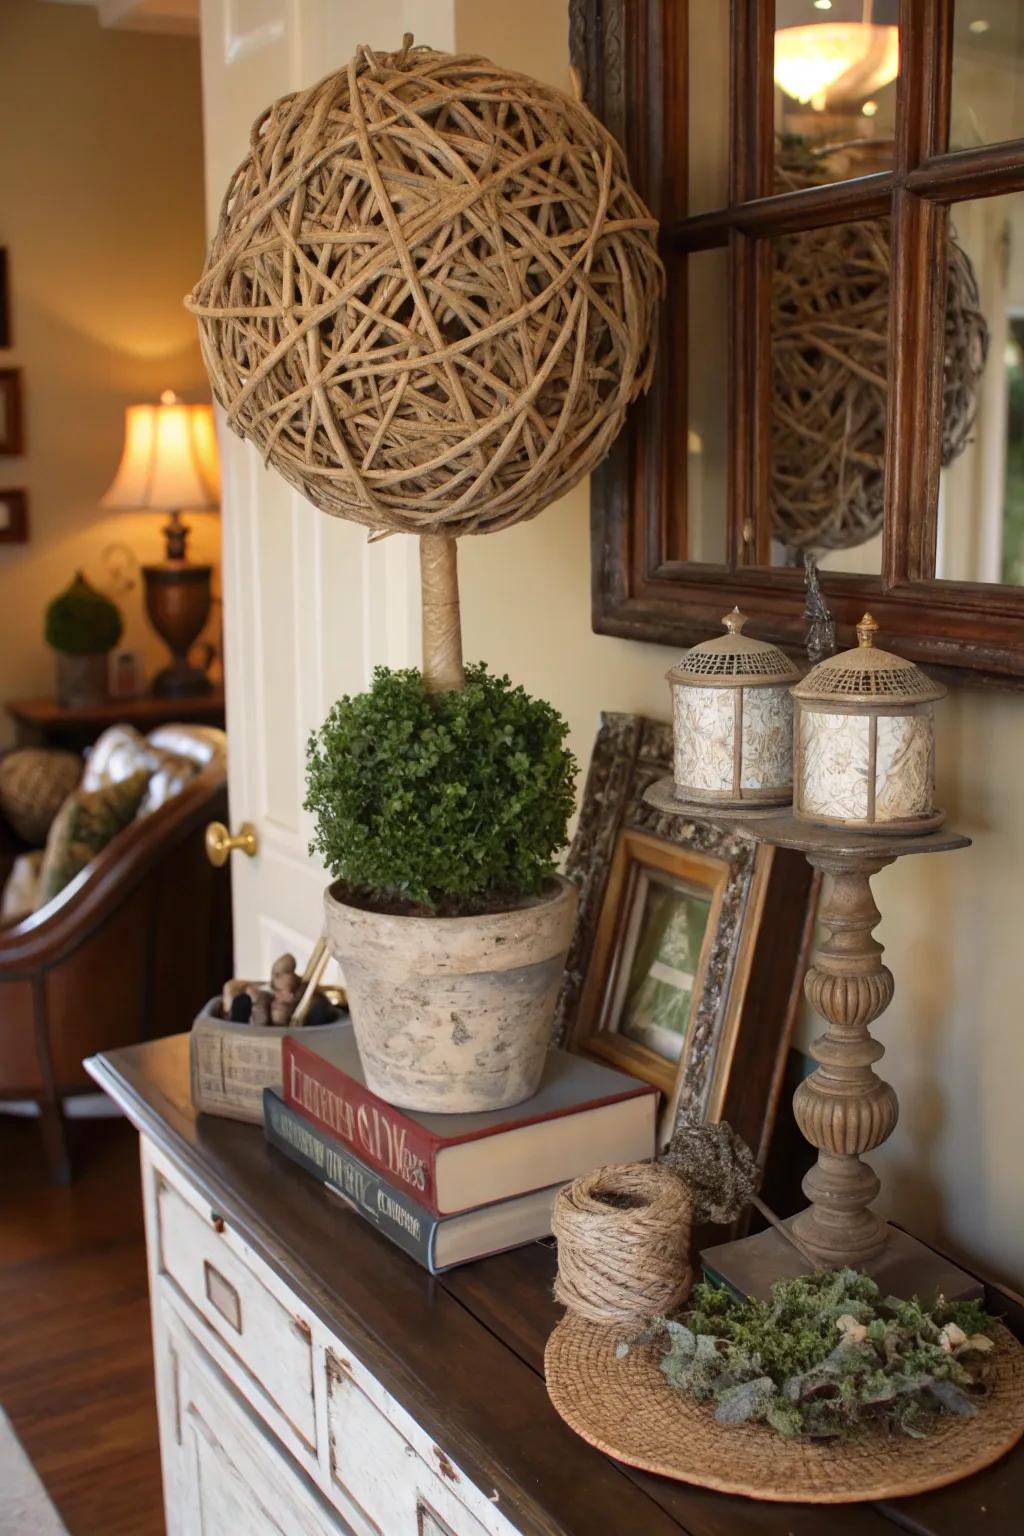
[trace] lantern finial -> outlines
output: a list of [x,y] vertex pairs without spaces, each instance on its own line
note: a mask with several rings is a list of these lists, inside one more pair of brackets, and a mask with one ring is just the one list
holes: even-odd
[[733,610],[721,619],[722,625],[730,634],[740,634],[747,620],[747,616],[740,611],[738,606],[734,606]]
[[874,642],[879,626],[870,613],[865,613],[860,622],[856,627],[859,646],[863,648],[870,648],[874,646]]

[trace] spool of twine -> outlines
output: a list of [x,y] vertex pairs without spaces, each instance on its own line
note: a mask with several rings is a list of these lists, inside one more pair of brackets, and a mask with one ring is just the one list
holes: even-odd
[[692,1279],[689,1258],[692,1206],[685,1184],[668,1168],[650,1164],[612,1165],[580,1177],[557,1195],[553,1215],[553,1230],[558,1242],[558,1270],[554,1297],[577,1315],[595,1323],[633,1323],[674,1309],[688,1296]]

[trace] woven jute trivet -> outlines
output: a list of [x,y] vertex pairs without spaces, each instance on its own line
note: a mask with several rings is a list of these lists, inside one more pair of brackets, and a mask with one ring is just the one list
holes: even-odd
[[549,1339],[545,1359],[547,1390],[557,1412],[586,1442],[629,1466],[722,1492],[784,1502],[841,1503],[918,1494],[958,1480],[993,1463],[1024,1435],[1024,1349],[1005,1328],[998,1327],[992,1392],[973,1417],[934,1416],[927,1439],[919,1440],[880,1430],[856,1441],[817,1443],[788,1440],[764,1425],[718,1426],[710,1406],[699,1404],[668,1385],[660,1368],[658,1350],[652,1346],[636,1347],[622,1360],[614,1354],[622,1329],[592,1324],[568,1313]]

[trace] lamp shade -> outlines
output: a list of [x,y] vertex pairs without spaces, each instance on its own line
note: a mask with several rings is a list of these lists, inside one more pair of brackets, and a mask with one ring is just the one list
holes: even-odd
[[211,405],[182,404],[172,392],[165,391],[159,404],[138,404],[126,408],[124,450],[115,478],[100,503],[106,508],[167,511],[216,509],[220,501],[218,460]]

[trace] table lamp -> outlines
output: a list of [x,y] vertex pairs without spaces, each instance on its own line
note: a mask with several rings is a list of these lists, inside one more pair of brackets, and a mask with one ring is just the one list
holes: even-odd
[[205,626],[210,611],[212,566],[190,563],[185,552],[190,531],[181,518],[183,510],[210,510],[219,507],[219,470],[211,406],[185,404],[171,391],[164,391],[158,404],[137,404],[126,408],[124,449],[117,473],[101,502],[102,507],[165,512],[170,515],[162,530],[167,544],[164,564],[143,566],[146,611],[153,626],[172,652],[172,662],[155,677],[152,691],[159,696],[189,696],[209,692],[211,686],[205,672],[188,664],[187,653]]

